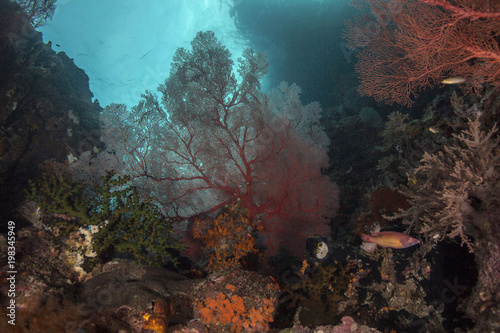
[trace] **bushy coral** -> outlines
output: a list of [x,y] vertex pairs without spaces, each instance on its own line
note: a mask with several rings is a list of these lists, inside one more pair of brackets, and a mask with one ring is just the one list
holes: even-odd
[[111,249],[117,252],[131,254],[141,262],[153,265],[160,265],[168,260],[174,263],[178,262],[171,252],[184,249],[182,243],[173,239],[173,225],[171,220],[164,218],[158,207],[151,203],[150,197],[144,200],[140,199],[136,188],[130,185],[128,177],[116,177],[110,172],[103,181],[103,187],[98,188],[100,201],[93,205],[97,218],[94,218],[100,229],[95,236],[94,247],[96,251],[101,252]]
[[403,137],[406,130],[407,120],[409,116],[398,111],[394,111],[388,115],[388,120],[385,124],[385,127],[381,134],[383,141],[385,149],[387,150],[398,145]]
[[131,255],[141,262],[155,265],[159,265],[169,260],[175,263],[176,259],[172,254],[172,250],[183,250],[182,243],[171,238],[173,230],[172,222],[164,217],[156,206],[152,204],[150,199],[143,200],[139,199],[137,189],[130,184],[128,177],[117,176],[114,172],[108,172],[106,176],[101,178],[102,185],[94,188],[95,193],[86,194],[90,191],[80,182],[72,182],[66,175],[47,175],[39,181],[30,181],[30,186],[26,193],[26,200],[37,202],[44,213],[52,213],[47,218],[48,227],[65,237],[71,232],[81,228],[89,228],[93,234],[92,241],[93,248],[98,254],[111,253],[119,253]]
[[[412,207],[398,216],[404,217],[405,222],[427,237],[436,237],[442,234],[451,238],[458,236],[465,245],[472,251],[473,245],[470,235],[483,237],[488,228],[486,212],[497,205],[500,192],[500,150],[496,124],[485,125],[482,120],[482,113],[475,105],[468,109],[467,127],[461,133],[453,135],[454,139],[440,151],[433,153],[424,152],[420,166],[415,169],[415,180],[409,183],[409,189],[404,193],[409,197]],[[456,112],[459,117],[463,112]]]
[[[80,182],[73,182],[62,174],[45,174],[42,178],[36,181],[29,180],[29,186],[25,193],[25,197],[28,202],[36,202],[38,205],[37,215],[41,212],[56,214],[60,217],[65,216],[71,216],[71,219],[63,218],[56,220],[52,227],[61,227],[64,225],[64,231],[69,232],[73,231],[86,224],[90,224],[91,220],[88,211],[90,200],[82,195],[85,186]],[[64,222],[63,220],[71,220],[73,223]]]
[[216,219],[211,219],[207,218],[203,220],[199,218],[195,218],[193,229],[193,234],[194,238],[200,239],[208,255],[208,264],[207,269],[212,272],[220,270],[239,268],[241,267],[241,260],[250,254],[255,254],[258,252],[255,247],[255,232],[257,228],[255,224],[250,221],[248,217],[248,209],[241,207],[240,199],[226,206]]
[[[453,95],[451,102],[455,116],[449,120],[447,130],[453,133],[451,138],[439,137],[440,145],[429,152],[425,152],[420,164],[415,170],[415,177],[403,193],[408,197],[412,207],[396,215],[403,218],[403,222],[422,234],[429,240],[433,241],[456,238],[473,253],[478,273],[478,280],[469,298],[466,311],[476,322],[475,331],[494,331],[498,329],[488,315],[481,316],[478,309],[486,302],[499,303],[500,280],[498,278],[498,267],[500,230],[498,222],[500,207],[500,140],[497,128],[500,96],[497,89],[489,89],[482,98],[471,103]],[[488,310],[487,315],[495,312]]]

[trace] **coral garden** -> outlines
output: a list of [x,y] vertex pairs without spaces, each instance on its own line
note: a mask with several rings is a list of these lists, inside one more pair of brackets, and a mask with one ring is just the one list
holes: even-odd
[[[497,122],[500,117],[500,92],[492,79],[481,86],[480,94],[464,94],[452,86],[439,89],[423,109],[415,107],[406,112],[359,98],[321,109],[317,103],[302,105],[298,86],[284,83],[267,95],[260,92],[260,81],[268,66],[263,55],[248,49],[239,60],[240,83],[236,77],[229,52],[211,32],[199,33],[191,44],[192,50],[181,48],[175,53],[172,74],[159,89],[162,100],[148,91],[134,108],[114,104],[102,109],[88,88],[88,78],[63,52],[53,52],[14,3],[0,0],[0,127],[0,209],[3,221],[15,221],[15,289],[11,289],[12,225],[2,225],[0,273],[0,332],[191,332],[500,332],[500,139]],[[415,246],[399,248],[361,241],[360,235],[391,230],[398,238],[411,235],[419,240]],[[14,299],[16,326],[7,322]],[[346,86],[346,95],[358,93]]]

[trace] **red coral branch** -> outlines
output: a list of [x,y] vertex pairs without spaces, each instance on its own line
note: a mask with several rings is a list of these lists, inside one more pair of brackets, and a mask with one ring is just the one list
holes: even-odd
[[455,1],[459,5],[454,5],[449,2],[445,0],[420,0],[420,2],[425,3],[432,5],[438,6],[446,10],[452,11],[454,14],[460,18],[464,18],[469,17],[475,19],[483,18],[488,19],[500,19],[500,12],[494,11],[494,7],[490,6],[491,1],[487,0],[478,0],[472,1],[468,0],[462,1]]
[[[175,54],[170,77],[160,87],[161,99],[149,92],[145,93],[141,102],[130,111],[122,105],[109,105],[103,113],[104,130],[103,141],[107,143],[106,151],[99,158],[112,156],[116,164],[108,167],[130,176],[137,188],[160,205],[165,215],[177,220],[187,220],[199,215],[213,213],[238,198],[247,210],[250,223],[259,217],[269,232],[276,226],[287,233],[275,233],[273,239],[274,245],[283,245],[282,240],[297,240],[296,234],[313,235],[315,231],[328,231],[328,220],[338,209],[338,188],[329,178],[322,175],[320,171],[328,166],[327,148],[329,141],[319,122],[321,108],[316,102],[305,106],[299,100],[300,89],[295,85],[282,84],[269,96],[262,94],[258,82],[266,70],[267,64],[262,56],[249,49],[243,53],[238,72],[242,79],[237,81],[229,51],[217,40],[212,32],[200,32],[192,43],[192,51],[181,48]],[[290,248],[297,249],[296,242]],[[271,216],[280,218],[271,220]]]
[[368,0],[373,16],[365,16],[354,22],[347,22],[347,29],[345,34],[349,47],[355,50],[363,50],[358,54],[359,61],[356,66],[361,82],[359,90],[362,95],[372,96],[378,101],[384,100],[389,104],[395,103],[410,106],[423,88],[432,87],[449,77],[457,76],[465,79],[463,87],[466,92],[475,92],[482,88],[483,84],[488,83],[496,86],[500,85],[500,51],[498,41],[500,34],[500,3],[493,0],[483,0],[476,2],[469,0],[456,1],[455,6],[444,0],[414,0],[408,1],[394,0],[389,7],[386,2],[381,0]]

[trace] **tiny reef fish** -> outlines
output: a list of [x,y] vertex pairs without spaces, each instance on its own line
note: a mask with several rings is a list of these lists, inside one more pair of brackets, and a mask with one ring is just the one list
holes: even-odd
[[409,182],[413,182],[411,183],[415,184],[417,183],[417,179],[415,175],[416,174],[408,174],[408,178],[407,178]]
[[434,134],[440,133],[439,132],[439,130],[434,127],[430,126],[428,130]]
[[384,248],[389,247],[389,248],[398,249],[407,248],[420,243],[420,241],[408,235],[402,233],[391,231],[375,232],[371,236],[362,233],[360,235],[363,241],[367,243],[374,243]]
[[466,82],[466,79],[461,77],[449,77],[451,78],[447,78],[441,81],[441,83],[446,84],[458,84]]

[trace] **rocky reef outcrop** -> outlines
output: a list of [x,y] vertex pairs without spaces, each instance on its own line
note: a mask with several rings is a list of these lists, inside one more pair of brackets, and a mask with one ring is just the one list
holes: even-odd
[[25,15],[17,5],[5,0],[0,0],[0,188],[0,211],[4,221],[15,219],[19,225],[23,219],[19,207],[23,200],[23,190],[26,186],[28,179],[38,178],[44,165],[49,162],[64,162],[81,153],[99,147],[99,103],[92,100],[93,95],[89,88],[89,77],[63,52],[55,53],[50,42],[43,43],[42,34],[34,29]]

